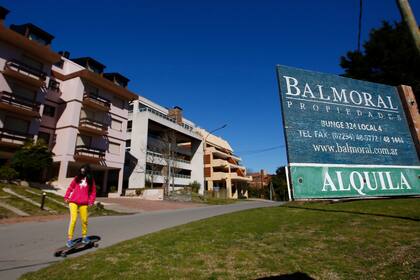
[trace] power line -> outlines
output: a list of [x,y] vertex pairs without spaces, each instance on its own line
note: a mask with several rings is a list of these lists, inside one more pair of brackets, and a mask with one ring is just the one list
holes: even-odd
[[267,148],[252,150],[247,150],[239,152],[235,152],[238,154],[242,156],[245,155],[249,155],[253,154],[262,153],[270,151],[279,149],[285,147],[285,145],[278,145],[280,146],[276,146]]

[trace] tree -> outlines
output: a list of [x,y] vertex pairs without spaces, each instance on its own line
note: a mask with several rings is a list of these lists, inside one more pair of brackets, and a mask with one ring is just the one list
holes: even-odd
[[369,40],[363,44],[364,52],[352,51],[347,52],[346,56],[341,56],[340,66],[346,71],[342,76],[395,86],[403,84],[411,86],[415,94],[418,103],[420,104],[420,59],[407,27],[402,23],[394,23],[394,25],[384,21],[379,29],[372,29],[369,36]]
[[286,175],[285,171],[285,167],[278,167],[276,170],[276,174],[270,178],[273,185],[274,193],[275,200],[280,200],[284,201],[288,199]]
[[11,165],[15,170],[19,172],[21,178],[26,180],[35,181],[40,181],[41,177],[41,172],[46,168],[50,167],[53,162],[52,158],[53,154],[48,148],[43,140],[40,140],[35,143],[34,141],[29,141],[24,144],[14,155],[11,160]]

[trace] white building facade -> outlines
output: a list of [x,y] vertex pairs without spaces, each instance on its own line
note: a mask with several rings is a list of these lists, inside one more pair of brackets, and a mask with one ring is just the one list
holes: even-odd
[[167,109],[140,96],[138,100],[133,101],[129,111],[128,120],[126,150],[125,180],[126,194],[132,193],[137,189],[141,189],[146,187],[157,188],[162,188],[166,183],[170,190],[178,189],[186,186],[195,181],[200,184],[200,192],[202,193],[204,185],[204,177],[203,154],[202,137],[195,132],[195,124],[182,117],[182,109],[178,107],[171,109]]

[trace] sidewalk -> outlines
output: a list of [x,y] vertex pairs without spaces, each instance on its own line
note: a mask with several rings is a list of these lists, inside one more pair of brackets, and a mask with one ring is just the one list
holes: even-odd
[[168,210],[182,209],[202,207],[207,205],[203,204],[186,202],[162,201],[145,200],[138,198],[134,197],[130,197],[110,198],[101,197],[96,199],[103,204],[106,209],[113,210],[118,212],[127,213],[136,213],[157,211]]

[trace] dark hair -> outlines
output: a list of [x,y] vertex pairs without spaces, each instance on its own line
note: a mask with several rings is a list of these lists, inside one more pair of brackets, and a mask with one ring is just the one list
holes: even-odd
[[[79,183],[80,183],[81,180],[86,177],[89,187],[92,187],[93,175],[92,177],[91,169],[89,164],[86,164],[80,167],[78,175],[76,177],[76,182]],[[82,174],[81,171],[82,168],[85,169],[85,174]]]

